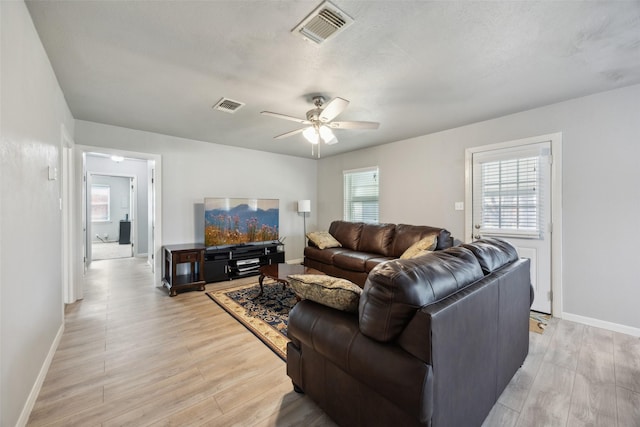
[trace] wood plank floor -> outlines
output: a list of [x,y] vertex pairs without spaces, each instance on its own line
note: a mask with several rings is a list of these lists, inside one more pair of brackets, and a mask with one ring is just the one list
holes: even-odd
[[[165,290],[152,287],[152,277],[144,259],[129,258],[94,262],[87,274],[84,300],[66,307],[64,334],[29,420],[29,426],[333,426],[333,422],[309,399],[294,392],[285,371],[285,363],[202,292],[186,292],[170,299]],[[530,353],[522,369],[517,373],[485,421],[484,426],[640,426],[640,339],[553,318],[544,335],[530,333]],[[230,285],[228,283],[207,285],[208,290]],[[242,281],[256,281],[255,276]]]

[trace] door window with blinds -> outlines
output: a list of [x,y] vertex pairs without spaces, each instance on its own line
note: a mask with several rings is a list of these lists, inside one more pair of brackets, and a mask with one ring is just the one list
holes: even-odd
[[548,165],[549,148],[542,143],[527,147],[522,147],[512,150],[504,150],[475,153],[473,157],[474,180],[473,184],[474,222],[474,233],[486,236],[518,237],[522,238],[541,239],[545,229],[544,210],[550,208],[545,205],[547,198],[543,191],[545,187],[544,179]]
[[379,174],[378,167],[367,168],[345,171],[343,172],[344,192],[344,221],[376,223],[379,221]]

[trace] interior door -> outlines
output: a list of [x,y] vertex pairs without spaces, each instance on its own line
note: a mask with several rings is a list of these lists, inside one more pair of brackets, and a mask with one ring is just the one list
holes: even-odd
[[531,280],[535,293],[532,310],[551,314],[551,167],[551,145],[549,141],[474,153],[472,170],[473,178],[473,214],[473,239],[484,237],[497,237],[507,240],[515,246],[520,256],[531,260]]

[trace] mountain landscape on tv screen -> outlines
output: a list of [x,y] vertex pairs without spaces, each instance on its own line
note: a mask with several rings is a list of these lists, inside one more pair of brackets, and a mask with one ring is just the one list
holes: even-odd
[[218,208],[208,209],[205,202],[205,246],[218,246],[278,240],[279,209],[275,208],[261,209],[263,208],[252,209],[246,202],[234,206],[229,209]]

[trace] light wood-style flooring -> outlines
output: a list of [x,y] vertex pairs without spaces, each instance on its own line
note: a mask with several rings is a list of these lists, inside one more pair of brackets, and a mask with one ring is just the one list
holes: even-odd
[[[65,331],[29,420],[30,426],[335,426],[333,422],[309,399],[294,392],[285,371],[285,363],[202,292],[186,292],[170,299],[165,289],[153,288],[151,275],[144,259],[128,258],[93,263],[87,275],[84,300],[66,307]],[[553,318],[544,335],[530,333],[530,355],[486,420],[483,426],[640,426],[640,339]],[[230,285],[228,283],[207,285],[208,290]],[[242,280],[255,282],[255,277]]]

